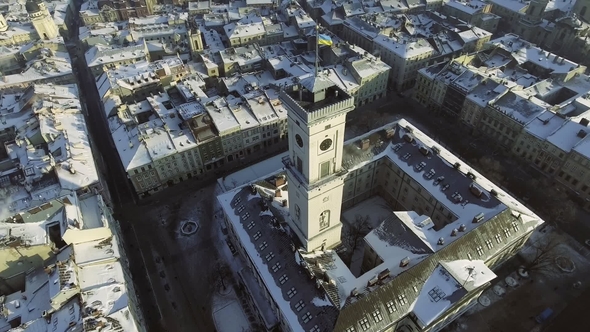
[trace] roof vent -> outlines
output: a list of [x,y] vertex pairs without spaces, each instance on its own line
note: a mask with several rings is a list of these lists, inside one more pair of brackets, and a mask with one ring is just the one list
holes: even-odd
[[437,245],[444,245],[445,242],[443,237],[440,237],[438,240]]
[[389,269],[386,269],[382,271],[378,274],[378,279],[381,280],[383,280],[387,278],[388,276],[389,278],[390,273]]
[[379,279],[376,277],[375,277],[371,279],[370,279],[367,284],[369,288],[370,287],[374,286],[378,283]]
[[410,258],[408,257],[403,258],[400,262],[400,265],[398,266],[402,267],[406,267],[408,266],[410,262]]
[[440,154],[440,149],[438,147],[434,146],[432,146],[431,149],[433,153],[433,154],[437,155],[435,154]]
[[356,297],[360,296],[359,295],[359,293],[357,289],[357,288],[353,288],[351,292],[351,296]]
[[458,231],[459,230],[455,228],[455,229],[452,230],[451,235],[453,237],[457,236]]
[[590,122],[589,120],[585,118],[581,118],[579,122],[580,124],[584,126],[588,126],[588,125]]
[[455,169],[459,170],[461,166],[462,165],[458,162],[455,162],[453,166]]
[[430,153],[429,152],[428,148],[422,145],[419,147],[419,151],[425,156],[426,156]]
[[497,196],[498,195],[497,191],[495,189],[491,189],[490,193],[492,194],[490,195]]
[[366,150],[369,149],[370,145],[370,139],[366,138],[361,140],[361,148],[362,150]]
[[473,183],[471,183],[469,188],[471,193],[477,197],[480,198],[482,196],[483,192],[481,188]]
[[475,216],[474,217],[472,222],[474,223],[478,223],[482,221],[484,218],[484,214],[485,213],[481,212]]
[[466,230],[466,225],[464,224],[462,224],[460,225],[458,230],[461,232],[465,232]]
[[395,129],[394,128],[390,128],[386,130],[386,137],[389,138],[393,137],[395,133]]
[[467,175],[467,176],[473,180],[477,179],[476,178],[476,177],[472,172],[468,172]]
[[403,137],[406,142],[411,143],[414,141],[414,137],[410,134],[406,133]]
[[578,137],[583,138],[588,134],[583,130],[581,129],[577,134]]

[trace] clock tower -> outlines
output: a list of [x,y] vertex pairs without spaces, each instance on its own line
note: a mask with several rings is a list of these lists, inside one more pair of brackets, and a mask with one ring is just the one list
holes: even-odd
[[287,171],[290,219],[288,223],[307,251],[321,248],[328,249],[340,244],[342,226],[340,221],[345,171],[342,167],[344,137],[346,114],[354,109],[354,99],[326,77],[320,74],[302,80],[298,83],[281,91],[281,99],[288,110],[289,156],[283,159]]

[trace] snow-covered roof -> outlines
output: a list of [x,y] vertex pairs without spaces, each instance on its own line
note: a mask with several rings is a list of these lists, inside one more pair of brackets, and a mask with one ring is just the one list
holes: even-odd
[[[273,201],[271,210],[262,210],[262,195],[269,195],[263,187],[256,187],[260,192],[253,193],[249,186],[238,188],[218,196],[218,200],[222,206],[232,225],[233,230],[253,263],[253,267],[292,331],[298,332],[308,331],[316,325],[322,329],[332,329],[336,316],[337,310],[329,300],[324,300],[325,296],[322,290],[316,288],[304,271],[295,261],[301,261],[297,253],[289,248],[289,242],[283,241],[285,230],[273,215],[282,215],[277,210],[282,209],[280,201],[288,198],[287,190],[281,190],[281,199]],[[323,299],[317,304],[313,303],[315,298]],[[304,306],[302,310],[297,310],[302,302]],[[273,249],[266,250],[267,246]]]
[[551,53],[531,44],[518,36],[510,33],[490,41],[489,44],[494,45],[506,50],[511,53],[511,57],[517,61],[521,65],[526,63],[549,70],[551,73],[560,74],[567,73],[579,67],[579,65],[569,60]]
[[560,127],[547,137],[547,141],[555,146],[565,153],[569,153],[573,147],[590,133],[590,129],[583,125],[577,122],[573,121],[567,121]]
[[[13,193],[8,210],[15,213],[27,208],[41,197],[45,200],[51,200],[61,195],[63,190],[72,191],[98,184],[98,176],[89,142],[87,129],[78,98],[78,91],[75,85],[59,86],[38,84],[29,88],[22,94],[18,94],[18,98],[13,98],[6,94],[0,110],[0,130],[14,133],[14,143],[6,143],[8,157],[19,162],[19,167],[5,169],[0,175],[0,179],[6,180],[9,188],[14,187]],[[13,180],[21,168],[23,182]],[[22,185],[27,189],[26,194],[20,195],[21,191],[15,189]],[[35,146],[31,145],[31,140],[36,140]]]
[[102,66],[114,62],[122,62],[134,59],[137,61],[145,60],[147,55],[143,43],[139,43],[141,44],[124,47],[108,46],[98,44],[86,51],[85,56],[88,67]]
[[528,96],[519,92],[509,91],[492,104],[494,108],[524,125],[533,119],[547,109],[549,105],[532,95]]
[[530,1],[516,0],[488,0],[494,5],[496,5],[510,10],[516,12],[524,12],[525,9],[528,8]]
[[415,57],[421,55],[430,55],[434,53],[434,49],[426,39],[420,38],[394,37],[389,37],[384,35],[380,35],[374,39],[374,43],[375,43],[392,52],[404,59]]
[[[354,309],[356,303],[365,303],[375,294],[389,291],[388,285],[395,283],[396,276],[416,267],[425,268],[421,262],[431,256],[444,252],[456,241],[461,240],[481,227],[486,229],[511,217],[514,229],[520,232],[529,232],[543,222],[531,211],[406,121],[401,120],[346,142],[343,152],[343,167],[351,172],[378,161],[381,167],[397,167],[408,181],[413,181],[435,199],[437,205],[450,212],[451,217],[442,224],[413,212],[397,212],[370,233],[365,240],[384,262],[356,278],[333,250],[295,254],[294,261],[315,277],[316,281],[300,280],[299,276],[307,273],[289,272],[288,277],[297,276],[295,290],[305,298],[317,293],[316,282],[328,295],[314,297],[325,298],[328,305],[342,311],[336,325],[344,329],[348,323],[348,312],[355,317],[363,313]],[[288,219],[288,192],[280,188],[279,196],[271,184],[285,172],[279,172],[267,176],[250,186],[238,187],[217,197],[234,231],[244,247],[262,281],[292,329],[307,328],[307,322],[301,320],[305,310],[300,312],[292,310],[295,300],[284,300],[293,284],[281,284],[282,273],[272,271],[273,259],[279,253],[281,267],[293,265],[292,251],[281,249],[287,244],[293,242],[283,220]],[[485,283],[493,274],[478,263],[459,263],[446,266],[447,272],[467,289],[471,290]],[[468,264],[484,274],[480,279],[465,274],[463,270]],[[416,306],[408,306],[388,313],[400,318]],[[327,324],[331,322],[324,316],[317,317],[311,312],[312,323]],[[271,200],[268,211],[264,210],[261,196]],[[369,139],[370,148],[363,150],[358,141]],[[425,308],[424,317],[430,312],[443,309]],[[399,263],[408,257],[408,264],[404,269]],[[371,283],[382,273],[385,277],[379,279],[383,282]],[[520,235],[511,233],[505,231],[505,237]],[[388,289],[380,292],[373,292],[379,287]],[[354,295],[356,291],[364,295]]]
[[477,0],[471,0],[467,1],[461,0],[443,0],[444,6],[448,6],[464,12],[470,14],[474,14],[483,10],[487,4],[485,2]]
[[412,306],[412,311],[416,316],[423,326],[429,325],[446,311],[460,301],[467,293],[484,285],[492,280],[497,276],[480,260],[458,260],[449,262],[441,261],[440,263],[429,276]]

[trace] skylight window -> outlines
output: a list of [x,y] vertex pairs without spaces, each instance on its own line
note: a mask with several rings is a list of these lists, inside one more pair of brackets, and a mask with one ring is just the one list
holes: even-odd
[[504,234],[507,238],[510,237],[511,234],[509,229],[507,228],[504,229]]
[[392,314],[392,313],[397,311],[393,300],[391,300],[386,303],[386,307],[389,313]]
[[496,234],[495,237],[497,243],[500,244],[502,242],[502,238],[500,234]]
[[315,324],[314,328],[313,326],[311,330],[310,328],[310,332],[320,332],[320,330],[317,324],[316,326]]
[[268,253],[266,256],[265,255],[267,261],[271,261],[275,256],[273,252]]
[[279,279],[280,284],[282,285],[287,281],[288,281],[289,278],[288,277],[286,274],[283,274]]
[[356,330],[354,326],[352,326],[348,327],[345,331],[346,332],[356,332]]
[[305,304],[303,300],[300,300],[295,306],[295,307],[297,311],[298,312],[302,310],[305,306]]
[[478,246],[476,249],[477,252],[479,256],[482,256],[483,254],[483,248],[482,246]]
[[446,294],[437,286],[436,286],[427,293],[434,302],[439,302],[440,300],[446,296]]
[[262,250],[263,250],[267,248],[268,247],[268,243],[265,241],[261,243],[259,247],[261,251]]
[[373,318],[375,321],[377,323],[383,320],[383,316],[381,314],[380,310],[378,309],[372,313]]
[[485,241],[486,246],[488,249],[492,249],[493,248],[493,244],[492,240],[488,239],[486,240]]
[[519,231],[519,227],[517,223],[516,222],[512,222],[512,226],[515,232],[518,232]]
[[281,266],[280,262],[276,262],[278,263],[275,263],[272,267],[273,272],[277,272],[281,267]]
[[297,289],[296,291],[295,287],[292,287],[287,293],[288,297],[291,298],[297,294]]
[[399,295],[398,295],[397,299],[400,304],[400,305],[404,305],[408,303],[407,298],[405,294],[401,294]]
[[365,331],[369,329],[370,327],[369,320],[365,317],[359,321],[359,323],[363,331]]
[[304,323],[308,323],[312,318],[312,316],[310,312],[306,312],[302,317],[302,319]]
[[253,237],[255,241],[259,239],[261,236],[262,235],[260,231],[256,232],[253,236]]

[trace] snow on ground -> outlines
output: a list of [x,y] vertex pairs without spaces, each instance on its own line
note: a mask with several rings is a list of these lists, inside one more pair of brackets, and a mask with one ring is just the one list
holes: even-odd
[[217,331],[222,332],[245,332],[252,331],[245,315],[235,294],[232,290],[228,296],[215,296],[213,302],[213,317]]
[[380,196],[374,196],[366,200],[365,200],[349,209],[343,212],[342,216],[344,222],[351,224],[356,222],[357,216],[364,217],[370,217],[368,222],[372,230],[376,228],[387,218],[393,214],[393,210],[385,200]]

